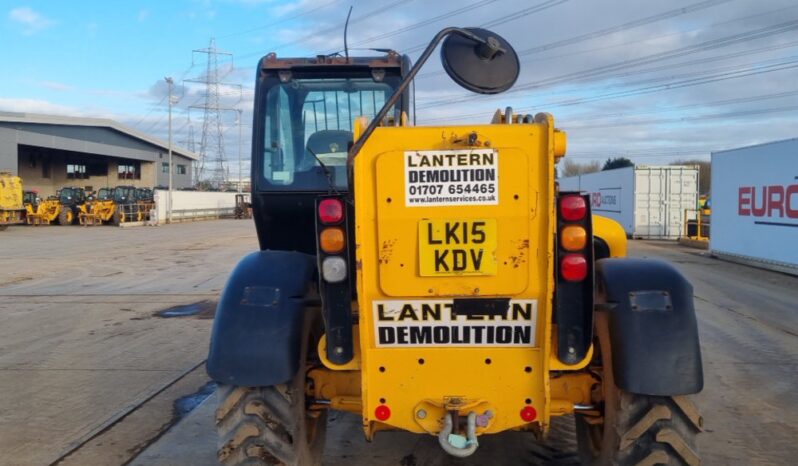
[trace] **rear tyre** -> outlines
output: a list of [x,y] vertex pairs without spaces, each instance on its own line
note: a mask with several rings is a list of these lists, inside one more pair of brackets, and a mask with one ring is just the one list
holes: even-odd
[[577,440],[581,463],[585,465],[655,465],[660,464],[696,466],[700,464],[696,442],[697,434],[701,431],[702,419],[697,409],[688,396],[671,397],[642,395],[629,393],[615,386],[611,363],[611,350],[606,312],[597,312],[596,317],[596,330],[601,367],[594,369],[602,374],[603,406],[599,411],[604,418],[579,414],[575,416]]
[[306,316],[303,332],[303,350],[301,356],[300,370],[289,383],[265,387],[247,387],[219,385],[217,389],[217,399],[216,424],[218,436],[218,461],[225,466],[271,466],[275,465],[296,466],[313,466],[321,464],[326,428],[326,411],[307,411],[305,392],[308,354],[312,362],[316,360],[315,349],[321,329],[318,312]]

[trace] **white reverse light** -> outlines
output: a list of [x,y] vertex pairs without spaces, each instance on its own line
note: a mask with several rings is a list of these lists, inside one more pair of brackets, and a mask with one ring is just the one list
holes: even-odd
[[346,262],[342,257],[336,256],[324,258],[322,265],[322,276],[327,282],[334,283],[343,281],[347,275],[347,266]]

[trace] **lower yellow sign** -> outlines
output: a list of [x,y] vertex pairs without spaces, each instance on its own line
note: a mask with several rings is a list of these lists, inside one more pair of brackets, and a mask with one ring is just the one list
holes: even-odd
[[497,260],[495,256],[497,245],[497,228],[495,219],[426,219],[419,222],[419,270],[421,276],[482,275],[497,275]]

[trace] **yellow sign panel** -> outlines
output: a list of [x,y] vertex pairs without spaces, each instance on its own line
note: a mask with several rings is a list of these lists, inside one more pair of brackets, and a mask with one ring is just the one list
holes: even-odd
[[495,255],[497,246],[497,228],[495,219],[424,219],[419,222],[419,270],[421,276],[482,275],[497,275],[497,263]]

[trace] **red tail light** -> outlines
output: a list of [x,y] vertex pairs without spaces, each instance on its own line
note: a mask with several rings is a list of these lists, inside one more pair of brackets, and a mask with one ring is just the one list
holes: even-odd
[[537,413],[534,407],[530,406],[526,406],[520,411],[520,415],[523,421],[527,422],[531,422],[535,420],[537,416]]
[[375,416],[378,420],[383,421],[385,421],[390,418],[391,414],[391,412],[390,408],[386,405],[379,405],[375,410]]
[[323,199],[318,206],[318,214],[322,223],[329,224],[339,223],[343,218],[343,203],[338,199]]
[[568,281],[582,281],[587,277],[588,269],[588,264],[585,256],[581,254],[567,254],[562,260],[560,265],[561,267],[560,271],[563,278]]
[[560,205],[560,214],[563,219],[569,221],[577,221],[582,219],[585,217],[587,210],[585,199],[581,196],[577,195],[570,195],[562,198]]

